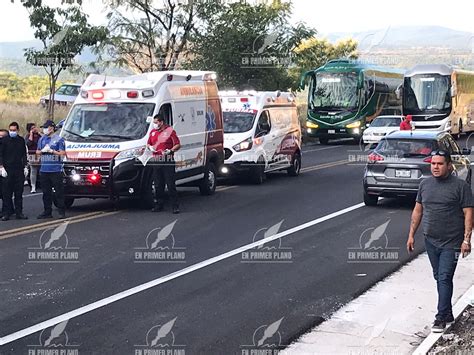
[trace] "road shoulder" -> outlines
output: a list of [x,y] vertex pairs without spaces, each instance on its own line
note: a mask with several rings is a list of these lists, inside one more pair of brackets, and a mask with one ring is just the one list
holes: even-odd
[[[359,297],[355,299],[336,312],[332,317],[301,337],[280,354],[313,354],[317,353],[334,354],[412,354],[430,332],[430,327],[435,315],[437,298],[436,287],[427,255],[423,253],[398,271],[380,282]],[[468,258],[459,261],[454,280],[454,286],[453,305],[472,287],[472,266],[474,258],[471,254]]]

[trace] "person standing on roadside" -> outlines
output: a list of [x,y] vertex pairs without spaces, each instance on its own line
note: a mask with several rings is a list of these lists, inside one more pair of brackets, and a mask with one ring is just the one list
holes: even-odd
[[37,180],[39,169],[39,164],[36,158],[36,152],[38,145],[39,140],[41,136],[38,131],[38,129],[35,123],[27,123],[27,134],[25,137],[25,141],[27,146],[28,152],[28,160],[29,164],[31,189],[30,193],[36,193],[36,188]]
[[408,253],[414,250],[414,236],[421,222],[424,236],[426,249],[437,285],[438,299],[437,312],[432,328],[432,332],[443,332],[447,324],[454,322],[452,310],[453,279],[459,255],[459,249],[462,256],[466,257],[471,251],[472,215],[473,200],[470,186],[464,181],[451,174],[452,166],[450,153],[441,149],[431,153],[431,177],[421,181],[419,188],[415,207],[412,213],[410,229],[407,244]]
[[404,120],[400,123],[400,129],[401,131],[406,130],[411,130],[413,129],[412,122],[412,115],[407,115]]
[[63,138],[54,134],[55,130],[55,125],[53,121],[49,120],[43,124],[43,136],[39,139],[36,155],[40,156],[41,167],[40,168],[40,181],[43,193],[43,199],[44,211],[36,218],[41,219],[52,218],[53,188],[54,188],[60,220],[66,218],[65,213],[64,190],[62,171],[63,169],[63,157],[66,155],[65,150],[65,142]]
[[153,167],[153,176],[155,187],[155,205],[152,211],[157,212],[163,210],[164,198],[164,189],[166,183],[172,205],[172,211],[175,215],[180,212],[179,208],[177,192],[175,184],[175,166],[174,153],[180,149],[180,141],[174,129],[164,123],[163,117],[156,115],[153,122],[153,128],[149,136],[147,144],[147,148],[153,152],[152,169]]
[[[2,199],[2,208],[0,211],[0,219],[2,218],[5,212],[5,205],[3,201],[3,195],[2,191],[3,181],[4,179],[2,175],[2,171],[0,171],[0,199]],[[0,129],[0,146],[2,143],[2,138],[6,137],[9,133],[8,130],[4,129]]]
[[[2,185],[3,205],[5,209],[3,214],[2,221],[8,221],[14,213],[17,219],[28,219],[23,213],[23,198],[24,180],[28,173],[27,164],[26,146],[25,141],[22,137],[18,135],[19,127],[18,122],[12,122],[9,126],[9,135],[2,139],[2,143],[0,146],[0,174],[4,179]],[[14,196],[14,205],[13,203]]]

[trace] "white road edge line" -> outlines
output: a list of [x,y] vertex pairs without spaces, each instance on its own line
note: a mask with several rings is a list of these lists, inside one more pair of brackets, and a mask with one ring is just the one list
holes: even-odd
[[363,202],[338,211],[305,223],[274,235],[243,246],[215,257],[208,259],[167,275],[134,287],[103,299],[89,304],[29,327],[18,331],[0,338],[0,346],[7,344],[45,329],[67,320],[71,319],[118,301],[156,286],[167,282],[208,266],[234,256],[238,254],[266,243],[292,234],[307,228],[311,227],[365,206]]

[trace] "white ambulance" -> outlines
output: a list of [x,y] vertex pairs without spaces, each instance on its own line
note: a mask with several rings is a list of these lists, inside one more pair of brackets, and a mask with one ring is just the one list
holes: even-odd
[[219,91],[223,111],[224,129],[224,143],[225,161],[220,170],[220,176],[229,176],[234,174],[247,175],[255,184],[260,184],[264,181],[266,172],[285,170],[292,176],[299,175],[301,164],[301,130],[298,118],[295,98],[290,92],[228,91]]
[[218,170],[223,163],[223,143],[222,112],[214,73],[201,71],[163,71],[124,77],[112,77],[100,75],[90,75],[82,86],[80,93],[69,113],[60,134],[66,140],[66,159],[64,167],[64,176],[66,204],[71,206],[75,198],[110,198],[116,200],[121,196],[138,197],[145,208],[153,205],[153,186],[151,170],[142,164],[138,158],[143,156],[148,137],[152,127],[152,117],[158,113],[164,117],[166,123],[175,129],[181,142],[181,149],[175,154],[177,178],[176,185],[198,186],[202,194],[212,194],[216,187],[216,178]]

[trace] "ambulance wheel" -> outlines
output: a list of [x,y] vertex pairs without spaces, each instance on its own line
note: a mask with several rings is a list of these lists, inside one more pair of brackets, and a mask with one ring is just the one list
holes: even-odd
[[251,180],[254,184],[259,185],[263,183],[265,179],[265,164],[263,160],[259,160],[256,165],[252,167],[251,172]]
[[65,198],[64,202],[65,206],[67,209],[71,208],[74,203],[75,199],[73,198]]
[[149,169],[145,169],[144,174],[143,180],[143,184],[141,190],[139,203],[141,208],[145,209],[149,209],[153,208],[154,204],[154,196],[155,194],[154,189],[154,185],[153,176],[151,168]]
[[[71,208],[75,200],[76,199],[69,197],[71,198],[65,198],[64,203],[66,209],[67,209]],[[53,203],[58,209],[58,202],[55,194],[53,192]]]
[[210,162],[208,162],[205,169],[204,176],[199,185],[199,189],[201,194],[204,195],[211,195],[215,192],[216,188],[217,181],[216,180],[216,169],[214,163]]
[[299,152],[298,152],[294,154],[292,161],[292,165],[287,170],[288,175],[291,176],[297,176],[300,174],[301,164],[301,156]]

